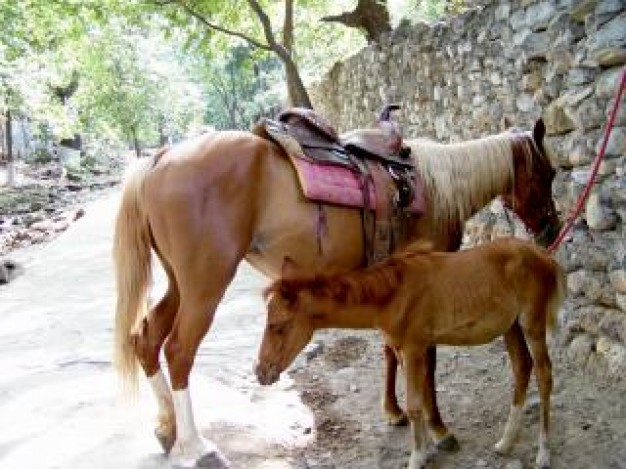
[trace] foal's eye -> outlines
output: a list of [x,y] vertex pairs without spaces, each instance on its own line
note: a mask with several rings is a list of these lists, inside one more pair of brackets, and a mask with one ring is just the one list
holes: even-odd
[[269,326],[270,333],[271,332],[277,334],[281,334],[284,330],[284,325],[280,324],[273,324]]

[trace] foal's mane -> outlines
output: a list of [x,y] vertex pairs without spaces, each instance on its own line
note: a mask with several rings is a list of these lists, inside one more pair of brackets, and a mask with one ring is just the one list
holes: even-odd
[[427,191],[434,204],[433,214],[442,225],[457,226],[467,220],[469,216],[484,206],[497,195],[513,187],[514,181],[514,164],[513,151],[523,151],[526,157],[526,166],[530,170],[532,153],[530,149],[531,141],[530,136],[525,132],[516,133],[509,131],[499,134],[463,142],[444,144],[427,139],[408,140],[407,143],[411,148]]
[[428,241],[418,241],[411,244],[405,249],[389,258],[371,266],[346,272],[330,274],[315,274],[311,275],[303,274],[299,276],[278,279],[265,289],[264,295],[266,299],[273,294],[278,294],[289,301],[296,301],[299,293],[305,291],[318,298],[327,298],[339,303],[347,305],[367,305],[382,306],[389,302],[402,281],[409,260],[417,255],[428,253],[432,251],[432,243]]

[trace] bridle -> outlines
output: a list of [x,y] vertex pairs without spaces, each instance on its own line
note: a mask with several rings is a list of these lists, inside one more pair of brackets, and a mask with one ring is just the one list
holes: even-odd
[[[626,84],[626,66],[621,71],[620,83],[618,87],[611,112],[608,118],[600,148],[592,164],[592,171],[586,185],[566,223],[561,228],[554,240],[547,248],[548,252],[552,253],[558,249],[580,214],[595,182],[601,162],[604,157],[607,145]],[[555,228],[549,221],[539,232],[533,233],[536,240],[551,239],[555,232]],[[510,217],[509,211],[515,213],[514,208],[503,198],[501,197],[507,222],[512,226],[512,221]],[[533,139],[533,143],[536,148],[536,144]]]

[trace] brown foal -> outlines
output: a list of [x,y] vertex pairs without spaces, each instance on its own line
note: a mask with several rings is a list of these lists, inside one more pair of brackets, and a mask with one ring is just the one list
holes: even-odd
[[274,282],[266,291],[268,314],[256,371],[259,383],[272,384],[310,340],[315,330],[323,328],[375,328],[381,331],[387,343],[397,351],[403,363],[407,389],[406,404],[414,439],[409,469],[422,468],[426,460],[426,439],[421,426],[431,418],[429,407],[424,405],[427,376],[427,357],[429,348],[438,344],[455,345],[474,345],[488,343],[503,334],[514,376],[514,393],[509,417],[502,437],[496,445],[497,452],[508,452],[521,424],[521,415],[531,371],[534,365],[539,391],[541,412],[537,466],[548,469],[550,462],[548,442],[550,397],[552,386],[551,364],[545,335],[555,324],[563,300],[565,276],[561,268],[543,249],[525,241],[509,238],[454,253],[431,252],[430,245],[419,242],[380,264],[342,274],[313,276],[302,273],[287,257],[283,267],[283,278]]

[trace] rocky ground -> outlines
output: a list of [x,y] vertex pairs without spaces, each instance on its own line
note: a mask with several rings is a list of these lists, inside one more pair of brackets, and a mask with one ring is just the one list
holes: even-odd
[[[16,250],[43,243],[52,239],[64,231],[75,221],[84,215],[84,205],[89,201],[101,196],[103,192],[116,186],[120,180],[120,168],[115,164],[103,169],[68,173],[57,161],[44,164],[21,165],[18,170],[18,183],[13,188],[0,184],[0,258],[11,258],[10,253]],[[6,179],[5,170],[0,169],[0,180]]]
[[[409,427],[389,427],[383,420],[380,405],[382,382],[382,345],[377,333],[332,330],[319,334],[302,364],[291,370],[305,403],[315,410],[317,435],[314,444],[303,450],[299,457],[300,468],[401,469],[408,462],[410,438]],[[537,449],[539,405],[534,378],[531,383],[521,434],[510,455],[503,457],[493,452],[493,445],[499,439],[507,417],[512,387],[512,381],[502,340],[480,347],[438,347],[437,391],[442,416],[459,440],[462,449],[456,453],[440,453],[431,448],[428,468],[496,468],[517,469],[533,467]],[[610,379],[600,374],[584,374],[554,345],[552,350],[554,371],[552,446],[552,468],[626,468],[626,382]]]

